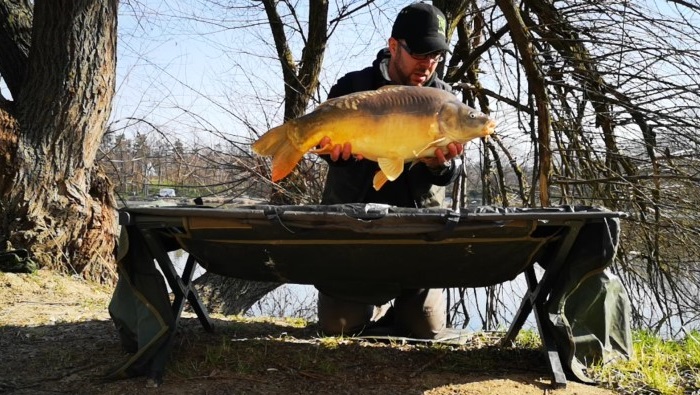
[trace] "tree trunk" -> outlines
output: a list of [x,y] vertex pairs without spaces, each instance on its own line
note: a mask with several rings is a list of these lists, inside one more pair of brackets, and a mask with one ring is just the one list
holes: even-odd
[[[28,28],[33,22],[30,46],[11,59],[0,58],[1,70],[15,101],[0,101],[0,160],[5,168],[0,174],[0,248],[27,248],[41,266],[81,275],[92,280],[111,281],[115,278],[113,253],[116,237],[116,214],[111,185],[94,161],[109,117],[115,86],[117,0],[35,0],[33,21],[27,0],[0,0],[0,14],[10,14],[0,33],[0,44],[13,43],[19,49],[26,48]],[[24,35],[12,37],[10,32],[19,32]]]
[[[285,121],[304,115],[311,97],[318,88],[320,72],[327,42],[328,0],[312,1],[309,6],[309,17],[308,38],[304,47],[299,65],[294,59],[285,30],[284,22],[277,11],[278,2],[273,0],[262,0],[271,30],[280,63],[285,84]],[[213,274],[200,277],[197,282],[201,288],[210,308],[225,314],[239,314],[251,307],[257,300],[282,284],[251,282],[242,280],[225,278]],[[268,200],[273,204],[283,205],[288,204],[300,204],[303,197],[308,196],[307,180],[297,167],[290,176],[280,181]]]

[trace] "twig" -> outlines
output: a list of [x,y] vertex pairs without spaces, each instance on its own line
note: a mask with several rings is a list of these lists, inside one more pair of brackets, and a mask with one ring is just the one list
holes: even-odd
[[302,371],[300,370],[296,372],[301,376],[309,378],[316,380],[323,380],[328,378],[327,376],[320,374],[306,371]]
[[447,355],[447,353],[442,353],[429,361],[420,367],[415,371],[409,375],[410,378],[414,378],[423,372],[425,369],[439,361]]
[[80,304],[76,302],[52,302],[32,301],[18,301],[17,304],[36,304],[47,305],[68,306],[77,306]]
[[204,376],[199,376],[186,378],[183,380],[198,380],[202,379],[213,380],[211,379],[220,380],[231,380],[229,379],[251,381],[261,383],[267,383],[267,381],[259,379],[237,375],[227,375],[223,376],[213,375],[208,375]]

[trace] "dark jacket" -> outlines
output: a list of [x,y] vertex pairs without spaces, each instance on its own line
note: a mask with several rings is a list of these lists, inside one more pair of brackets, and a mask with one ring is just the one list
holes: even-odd
[[[459,169],[452,160],[449,167],[437,170],[430,169],[423,163],[417,163],[411,167],[411,163],[405,164],[404,171],[396,180],[388,182],[377,192],[372,186],[372,179],[379,168],[377,163],[366,159],[358,161],[354,159],[333,161],[327,156],[321,156],[329,163],[329,170],[322,198],[322,204],[358,203],[382,203],[402,207],[428,207],[441,205],[444,198],[444,186],[454,181],[459,173]],[[356,92],[376,89],[391,83],[382,73],[381,63],[386,61],[390,55],[387,48],[379,52],[372,66],[358,71],[351,72],[339,79],[329,92],[328,99],[334,98]],[[450,86],[434,76],[425,86],[433,87],[451,91]]]

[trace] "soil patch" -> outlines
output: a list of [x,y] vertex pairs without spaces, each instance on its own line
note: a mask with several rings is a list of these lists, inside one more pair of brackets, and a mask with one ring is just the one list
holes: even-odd
[[477,336],[467,346],[423,345],[318,337],[314,325],[300,326],[294,320],[214,316],[215,332],[205,332],[191,314],[186,314],[175,337],[175,343],[162,386],[147,389],[145,377],[108,382],[102,379],[104,372],[127,359],[107,311],[112,289],[42,270],[33,274],[0,273],[0,393],[17,394],[284,394],[422,394],[437,395],[458,394],[491,395],[495,394],[610,395],[615,392],[570,381],[565,389],[551,389],[547,361],[539,350],[502,348],[494,346],[487,336]]

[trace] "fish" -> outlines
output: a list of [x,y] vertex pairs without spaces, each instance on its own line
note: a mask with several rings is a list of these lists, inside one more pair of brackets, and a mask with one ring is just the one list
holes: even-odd
[[[435,148],[442,148],[445,153],[447,144],[454,142],[462,145],[475,138],[488,136],[494,132],[497,123],[491,117],[462,103],[454,93],[436,88],[425,87],[388,85],[373,91],[363,91],[327,100],[312,111],[269,130],[252,143],[252,151],[263,157],[272,157],[271,179],[274,183],[288,176],[307,152],[323,155],[331,153],[333,144],[351,143],[353,154],[377,162],[380,169],[373,178],[373,186],[377,191],[388,181],[393,181],[401,175],[405,163],[435,156]],[[317,147],[322,138],[328,136],[332,142],[324,147]]]

